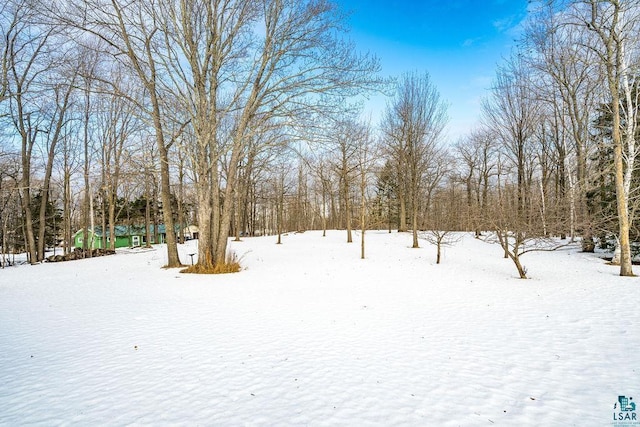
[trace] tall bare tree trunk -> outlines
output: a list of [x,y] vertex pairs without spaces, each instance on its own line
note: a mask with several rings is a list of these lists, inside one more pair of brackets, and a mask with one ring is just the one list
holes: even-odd
[[156,140],[158,149],[160,156],[160,165],[161,199],[163,207],[163,218],[165,226],[167,251],[167,263],[166,267],[173,268],[182,266],[178,252],[172,207],[169,163],[169,145],[165,142],[164,129],[162,124],[160,102],[155,85],[155,68],[154,70],[154,76],[149,83],[153,114],[152,114]]
[[178,152],[179,163],[178,164],[178,193],[177,197],[178,217],[178,224],[180,228],[178,236],[178,241],[181,245],[185,243],[185,229],[188,225],[185,218],[184,207],[184,174],[185,176],[184,167],[184,155],[181,149]]
[[[92,247],[89,242],[93,240],[95,231],[90,224],[93,219],[91,210],[92,204],[90,189],[90,178],[89,174],[90,166],[89,132],[91,97],[91,77],[85,76],[83,122],[83,146],[84,162],[83,167],[84,189],[83,212],[83,256],[92,257]],[[88,238],[91,234],[91,240]]]
[[[620,120],[619,101],[618,96],[614,96],[612,102],[613,127],[612,132],[614,155],[615,179],[617,210],[619,225],[620,265],[620,276],[633,276],[629,232],[629,215],[627,195],[624,189],[624,163],[622,149],[622,138],[620,130]],[[609,82],[610,88],[612,85],[611,80]]]
[[33,220],[31,212],[30,199],[31,201],[30,182],[30,160],[23,153],[22,160],[22,176],[20,184],[21,189],[20,190],[22,207],[24,218],[24,228],[28,259],[31,264],[37,264],[37,254],[35,237],[33,229]]
[[[399,211],[399,221],[398,232],[407,232],[407,220],[406,222],[407,215],[406,198],[405,193],[406,195],[405,186],[400,184],[398,191]],[[399,181],[401,183],[404,181],[400,178]]]
[[51,136],[48,148],[47,159],[45,169],[45,174],[43,179],[39,212],[38,247],[38,261],[44,260],[46,248],[46,213],[50,198],[50,194],[51,178],[54,165],[57,144],[60,138],[63,127],[66,119],[66,115],[69,104],[69,100],[74,87],[75,75],[63,95],[63,100],[61,105],[57,109],[57,117],[55,122],[51,122],[52,128],[48,130]]
[[345,219],[345,225],[347,233],[347,243],[353,243],[352,235],[351,212],[351,204],[349,198],[349,190],[347,177],[342,177],[342,190],[344,203]]
[[419,248],[418,233],[418,210],[419,212],[418,205],[418,198],[417,194],[413,194],[412,199],[412,248]]
[[[603,44],[604,52],[599,55],[603,58],[611,102],[612,128],[612,138],[614,161],[614,171],[619,232],[620,260],[620,276],[633,276],[629,231],[630,225],[627,193],[625,189],[625,162],[623,150],[623,140],[621,132],[620,94],[621,78],[629,71],[624,69],[624,52],[625,36],[620,27],[623,24],[619,21],[623,14],[621,2],[617,0],[610,0],[603,2],[612,8],[609,17],[602,21],[599,7],[602,1],[596,0],[590,0],[591,10],[591,21],[588,28],[597,33]],[[635,166],[627,163],[626,167],[631,169]]]
[[237,190],[237,176],[238,166],[243,145],[242,139],[246,136],[244,131],[248,126],[248,118],[245,118],[244,126],[241,126],[241,130],[235,138],[229,165],[226,185],[224,193],[224,199],[222,202],[222,211],[220,217],[220,227],[217,240],[216,249],[214,253],[214,260],[216,265],[225,265],[227,256],[227,248],[235,197],[235,193]]
[[[361,154],[361,160],[360,164],[361,174],[360,187],[361,203],[360,207],[361,237],[361,259],[365,259],[365,234],[367,229],[367,225],[366,220],[367,220],[366,209],[366,193],[367,179],[366,162],[369,160],[366,158],[367,154],[366,152]],[[360,149],[367,149],[364,147]]]
[[71,175],[68,166],[66,150],[65,155],[63,178],[63,219],[64,253],[65,255],[71,252],[73,235],[72,231],[71,214],[71,199],[72,201],[70,179]]

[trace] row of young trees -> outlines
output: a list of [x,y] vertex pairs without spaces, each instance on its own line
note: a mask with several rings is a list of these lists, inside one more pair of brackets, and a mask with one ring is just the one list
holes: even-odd
[[612,235],[616,238],[619,251],[620,275],[633,275],[630,236],[637,240],[638,234],[632,230],[633,212],[636,200],[631,191],[634,186],[637,151],[635,140],[638,133],[637,100],[640,5],[639,1],[616,1],[577,0],[544,2],[537,4],[526,24],[519,48],[498,72],[491,95],[484,104],[484,132],[493,135],[500,144],[507,165],[515,170],[515,200],[509,207],[512,214],[504,221],[505,215],[497,216],[501,223],[496,225],[504,238],[511,236],[516,254],[527,235],[543,236],[549,233],[581,235],[583,250],[593,251],[595,234],[603,241]]
[[602,245],[615,239],[616,259],[622,276],[633,275],[631,241],[640,237],[633,223],[637,200],[634,189],[638,188],[636,171],[638,123],[638,89],[640,2],[633,0],[557,0],[531,2],[529,15],[522,28],[522,34],[512,54],[499,66],[489,94],[483,101],[480,124],[477,129],[456,143],[457,178],[465,188],[467,227],[479,231],[489,229],[517,266],[521,278],[527,275],[518,257],[526,251],[553,248],[541,240],[551,236],[581,238],[583,251],[594,251],[596,237]]
[[[232,0],[156,2],[148,0],[59,0],[46,7],[27,0],[11,0],[2,7],[3,64],[1,97],[3,137],[0,149],[0,217],[5,251],[8,237],[21,235],[34,263],[44,258],[47,209],[52,203],[62,212],[63,238],[68,242],[75,227],[92,228],[96,221],[114,230],[130,200],[147,200],[146,212],[160,213],[167,230],[168,266],[179,266],[176,231],[193,222],[199,226],[198,271],[208,271],[226,262],[228,236],[279,234],[292,230],[344,228],[350,243],[354,228],[360,228],[363,258],[365,229],[384,228],[412,231],[412,246],[417,248],[427,229],[437,231],[430,240],[440,243],[450,230],[491,231],[525,278],[519,255],[529,250],[542,248],[541,240],[553,236],[581,240],[584,251],[613,237],[620,249],[621,275],[631,275],[631,242],[639,237],[632,224],[637,200],[636,154],[640,3],[636,0],[561,0],[533,3],[518,46],[498,69],[477,129],[450,145],[446,143],[447,107],[427,73],[410,72],[389,83],[379,77],[376,58],[356,53],[344,36],[344,18],[334,5],[324,0]],[[374,90],[391,93],[379,124],[360,120],[355,101]],[[40,209],[32,208],[37,194]]]
[[[446,123],[446,107],[428,76],[410,72],[398,80],[375,137],[376,169],[369,194],[358,190],[356,181],[370,171],[357,161],[362,148],[357,135],[372,134],[351,123],[352,137],[327,134],[334,143],[335,172],[339,187],[337,194],[341,204],[341,226],[350,231],[350,220],[359,206],[367,212],[370,226],[378,227],[385,221],[402,231],[413,230],[413,247],[418,247],[419,230],[474,230],[478,234],[489,229],[516,265],[521,277],[527,276],[518,256],[528,251],[553,248],[545,240],[553,235],[573,241],[580,237],[583,251],[594,251],[596,239],[602,246],[614,240],[621,276],[632,275],[632,241],[638,241],[639,233],[632,223],[637,206],[636,138],[637,132],[640,1],[618,1],[576,0],[533,3],[517,47],[498,69],[489,94],[483,101],[480,124],[475,131],[450,146],[443,145],[443,130]],[[321,170],[322,201],[327,200],[326,166],[313,164],[309,170]],[[368,218],[360,212],[361,228]],[[351,167],[345,159],[353,158]]]

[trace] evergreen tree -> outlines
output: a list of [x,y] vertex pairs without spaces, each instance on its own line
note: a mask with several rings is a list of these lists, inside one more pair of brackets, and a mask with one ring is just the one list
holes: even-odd
[[[63,221],[62,212],[63,211],[56,206],[54,201],[48,201],[45,212],[45,248],[51,248],[57,246],[60,235],[61,236]],[[40,191],[31,198],[30,207],[33,217],[36,218],[41,205],[42,193]],[[41,225],[38,220],[33,223],[34,234],[37,238]],[[35,243],[39,243],[37,239]]]

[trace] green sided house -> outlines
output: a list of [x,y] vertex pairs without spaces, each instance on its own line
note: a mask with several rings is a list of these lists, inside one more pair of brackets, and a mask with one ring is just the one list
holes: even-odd
[[[143,246],[147,244],[146,239],[146,231],[144,226],[129,226],[119,225],[115,227],[115,236],[110,235],[109,229],[106,230],[106,248],[109,248],[112,237],[115,238],[115,248]],[[87,237],[91,242],[88,246],[94,249],[103,249],[103,232],[102,227],[98,226],[93,229],[89,229],[87,233]],[[166,229],[164,225],[158,225],[157,234],[154,225],[150,225],[150,232],[151,244],[160,243],[164,243],[166,236]],[[85,237],[82,229],[74,234],[74,247],[82,249]]]

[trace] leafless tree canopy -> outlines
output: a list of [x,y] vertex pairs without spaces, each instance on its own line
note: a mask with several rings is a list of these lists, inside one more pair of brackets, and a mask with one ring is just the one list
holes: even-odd
[[[333,228],[346,229],[348,242],[359,229],[364,257],[364,233],[372,227],[411,233],[411,246],[419,247],[419,236],[431,236],[437,247],[455,232],[472,232],[476,236],[499,242],[525,276],[520,256],[545,242],[580,242],[583,250],[617,246],[622,275],[632,275],[633,242],[640,240],[635,214],[639,206],[637,161],[640,7],[636,0],[565,0],[532,2],[516,49],[498,66],[475,129],[452,143],[447,134],[447,105],[425,69],[385,79],[374,55],[359,53],[348,37],[344,12],[335,4],[324,0],[173,0],[58,0],[44,4],[28,0],[10,0],[0,5],[0,119],[3,131],[0,141],[0,255],[26,250],[32,263],[43,260],[48,247],[61,245],[67,253],[80,244],[88,257],[92,246],[114,247],[117,227],[145,227],[145,244],[161,241],[167,244],[168,266],[181,266],[177,246],[196,232],[199,240],[196,271],[208,272],[227,262],[227,239],[275,233],[283,244],[285,232]],[[378,124],[361,117],[362,97],[375,92],[390,94]]]

